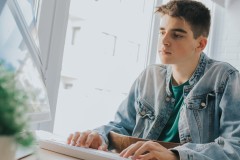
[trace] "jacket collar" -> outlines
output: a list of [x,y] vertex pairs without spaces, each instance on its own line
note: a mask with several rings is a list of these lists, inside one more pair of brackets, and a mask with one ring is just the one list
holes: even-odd
[[[193,74],[190,78],[189,81],[189,86],[186,86],[186,89],[192,90],[191,89],[199,80],[202,76],[204,72],[206,64],[209,58],[207,56],[203,51],[200,56],[199,62],[197,67]],[[169,65],[165,66],[167,67],[166,82],[167,86],[166,84],[166,91],[169,96],[173,95],[172,94],[170,90],[170,84],[171,86],[170,82],[172,74],[172,67]]]

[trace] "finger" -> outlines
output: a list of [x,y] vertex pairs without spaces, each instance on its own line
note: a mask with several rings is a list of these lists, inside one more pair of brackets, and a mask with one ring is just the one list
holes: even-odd
[[67,139],[67,144],[70,144],[73,137],[73,133],[72,135],[71,133]]
[[107,151],[108,149],[107,150],[108,146],[108,145],[104,143],[105,144],[103,144],[97,148],[99,149],[97,150]]
[[135,152],[133,156],[135,158],[139,156],[140,155],[145,154],[150,151],[155,150],[157,150],[159,146],[156,146],[155,142],[149,141],[145,142],[144,141],[144,145],[143,143],[142,146],[140,146]]
[[122,150],[122,152],[118,155],[122,156],[126,153],[129,148],[128,146],[126,149]]
[[[152,155],[154,154],[148,153],[147,154],[141,155],[137,156],[139,157],[134,157],[133,155],[132,159],[135,160],[135,159],[138,160],[144,160],[157,159],[157,156]],[[158,156],[158,158],[159,158],[159,157]]]
[[80,136],[80,132],[75,132],[71,140],[71,145],[75,146],[76,144],[76,142],[79,136]]
[[137,143],[133,144],[124,149],[119,155],[123,157],[123,156]]
[[123,157],[130,149],[136,145],[136,143],[132,144],[123,150],[119,155]]
[[[85,148],[86,146],[88,148],[92,143],[95,138],[96,140],[98,135],[99,136],[96,132],[91,132],[87,137],[85,144]],[[99,142],[99,146],[101,143],[102,142]],[[99,147],[98,145],[97,147]],[[100,140],[99,139],[99,141],[100,141]],[[95,141],[95,143],[96,143],[96,142]]]
[[87,132],[82,132],[78,138],[76,142],[77,144],[77,146],[84,147],[85,145],[85,141],[86,143],[87,138],[91,131],[85,131]]
[[151,151],[153,152],[150,152],[144,155],[141,155],[141,160],[144,160],[155,159],[153,160],[158,159],[164,159],[162,160],[167,159],[173,159],[173,157],[169,157],[167,153],[163,152],[155,151]]
[[103,137],[99,135],[99,136],[101,140],[101,146],[98,148],[99,150],[108,151],[108,146],[105,141]]
[[133,156],[133,159],[147,160],[150,159],[176,159],[177,157],[174,153],[161,146],[161,145],[155,142],[151,142],[146,143],[139,148],[139,150],[137,150]]
[[138,149],[140,147],[144,144],[144,142],[140,142],[140,141],[128,147],[127,150],[123,156],[124,158],[128,158],[128,157],[133,155]]

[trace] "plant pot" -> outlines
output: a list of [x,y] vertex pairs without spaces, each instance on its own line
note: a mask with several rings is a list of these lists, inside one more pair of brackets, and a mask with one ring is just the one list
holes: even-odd
[[16,145],[15,138],[11,136],[0,136],[0,160],[15,160],[16,149]]

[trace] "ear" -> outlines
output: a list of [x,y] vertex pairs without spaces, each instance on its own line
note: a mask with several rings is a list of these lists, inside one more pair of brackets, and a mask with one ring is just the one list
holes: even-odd
[[197,41],[198,45],[197,46],[196,51],[201,52],[204,50],[207,44],[207,37],[201,36],[199,37],[198,37]]

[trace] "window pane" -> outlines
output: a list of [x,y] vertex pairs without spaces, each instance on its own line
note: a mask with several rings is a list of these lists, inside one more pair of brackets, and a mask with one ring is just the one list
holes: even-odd
[[38,22],[39,19],[40,9],[41,0],[30,0],[33,2],[34,6],[34,12],[36,21]]
[[[72,0],[70,9],[69,20],[65,45],[61,77],[61,85],[59,89],[58,101],[55,121],[54,132],[59,134],[66,135],[75,130],[81,130],[92,129],[98,126],[106,123],[114,118],[114,114],[122,100],[126,97],[133,82],[144,68],[146,64],[147,48],[149,40],[149,36],[154,8],[154,1],[136,0],[127,1],[111,0],[100,1],[92,0],[87,1],[83,0]],[[63,130],[63,126],[68,126],[68,128]]]
[[19,7],[24,19],[26,24],[29,29],[31,35],[34,41],[34,42],[39,49],[39,42],[37,28],[36,17],[38,10],[38,8],[36,8],[37,4],[38,4],[39,0],[27,0],[23,1],[21,0],[17,0],[17,3],[16,3]]
[[[37,53],[31,53],[31,48],[27,45],[25,37],[23,36],[27,37],[21,29],[20,31],[20,24],[16,22],[16,18],[12,12],[10,5],[4,5],[1,12],[0,17],[0,63],[1,67],[5,66],[4,67],[9,70],[14,74],[14,77],[20,90],[27,93],[28,99],[27,103],[31,109],[28,111],[26,111],[29,115],[31,119],[31,122],[40,122],[50,120],[50,108],[48,102],[47,94],[46,90],[45,85],[42,80],[42,76],[39,72],[39,63],[36,58],[34,58]],[[5,74],[1,73],[1,76]]]

